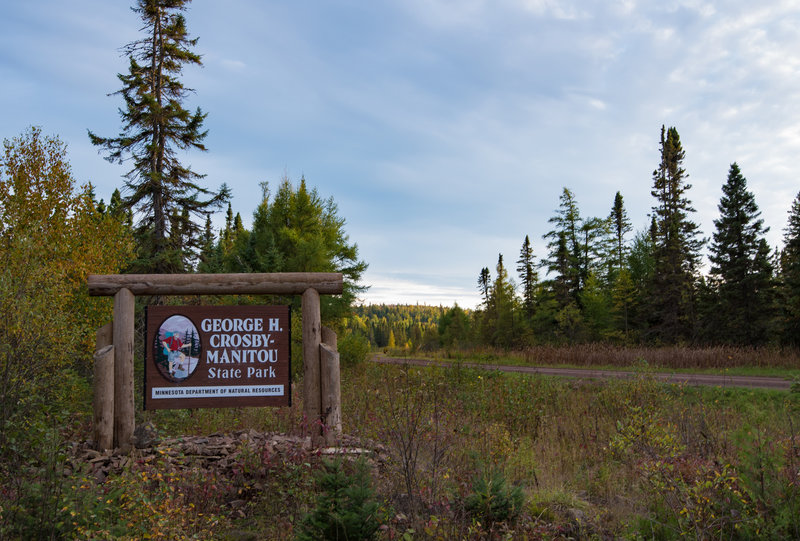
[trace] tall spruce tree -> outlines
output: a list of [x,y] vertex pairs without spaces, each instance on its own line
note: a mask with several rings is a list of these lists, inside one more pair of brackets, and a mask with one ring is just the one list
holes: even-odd
[[650,194],[658,201],[653,207],[655,272],[652,287],[652,330],[655,338],[670,343],[691,338],[694,328],[694,283],[703,241],[699,236],[699,227],[689,217],[689,213],[695,212],[685,192],[692,187],[686,181],[687,175],[683,167],[685,155],[677,130],[673,127],[666,129],[662,126],[660,144],[661,160],[653,175],[653,187]]
[[[180,162],[178,153],[193,149],[206,151],[203,141],[208,133],[202,129],[206,115],[198,107],[193,114],[183,106],[184,99],[192,91],[184,86],[179,78],[185,65],[201,65],[201,57],[193,51],[198,39],[189,37],[183,12],[190,0],[138,0],[134,11],[142,20],[144,37],[127,45],[124,49],[129,59],[128,73],[117,75],[123,87],[115,93],[123,97],[125,105],[120,111],[123,131],[116,137],[101,137],[89,131],[90,141],[107,152],[106,159],[112,162],[130,161],[133,167],[126,175],[123,207],[134,210],[136,222],[134,231],[138,242],[138,261],[131,267],[133,271],[162,273],[183,271],[192,265],[197,247],[187,241],[176,242],[177,236],[187,239],[199,238],[203,226],[194,219],[203,219],[227,199],[229,194],[225,184],[216,193],[199,184],[204,177]],[[184,213],[191,218],[187,220],[180,219]],[[176,214],[179,220],[170,220]]]
[[528,318],[532,318],[535,312],[536,292],[538,284],[538,275],[535,269],[533,251],[528,235],[525,236],[520,252],[520,258],[517,262],[517,271],[520,277],[522,288],[522,293],[523,307],[525,314]]
[[558,234],[555,246],[551,247],[551,258],[548,262],[548,271],[552,272],[554,276],[550,281],[550,288],[559,307],[576,302],[575,299],[572,286],[574,282],[570,279],[572,268],[571,264],[573,260],[570,256],[565,232],[561,231]]
[[483,267],[480,272],[478,279],[478,287],[480,291],[483,300],[483,304],[488,308],[490,295],[491,287],[491,279],[490,272],[488,267]]
[[782,329],[782,342],[795,346],[800,345],[800,192],[792,203],[789,214],[788,223],[784,231],[784,247],[780,255],[781,277]]
[[629,327],[629,308],[634,298],[634,286],[630,272],[627,266],[627,256],[630,251],[625,241],[625,235],[633,230],[625,208],[623,197],[618,190],[615,196],[611,211],[607,220],[611,229],[609,267],[609,284],[611,291],[613,307],[619,323],[619,328],[627,338]]
[[[227,272],[337,272],[343,274],[344,290],[340,296],[327,296],[321,300],[323,317],[327,321],[337,321],[348,315],[357,296],[366,289],[358,283],[368,265],[358,257],[358,245],[351,242],[345,230],[345,219],[339,215],[338,207],[332,197],[325,199],[320,196],[316,188],[308,189],[305,178],[301,178],[299,185],[295,187],[288,178],[283,178],[274,196],[270,197],[269,190],[264,186],[262,201],[253,214],[252,230],[244,229],[240,214],[235,215],[229,237],[233,241],[229,252],[223,255],[223,270]],[[219,244],[225,243],[225,238],[219,238]]]
[[713,326],[712,338],[725,343],[754,345],[766,342],[772,315],[772,269],[769,260],[769,249],[762,236],[769,230],[763,226],[763,220],[753,195],[747,188],[747,183],[737,164],[733,163],[730,167],[726,183],[722,187],[723,194],[718,205],[720,217],[713,221],[716,227],[710,248],[711,275],[717,285],[717,305],[714,313],[725,314]]
[[514,286],[505,267],[502,254],[500,254],[496,268],[497,274],[491,290],[488,314],[491,321],[490,326],[492,330],[492,344],[506,349],[513,346],[516,338],[516,323],[515,319],[516,301]]
[[[578,303],[583,283],[582,261],[584,252],[581,242],[581,228],[582,222],[577,202],[573,193],[565,187],[560,198],[560,206],[555,217],[551,217],[548,221],[555,225],[554,229],[546,233],[543,238],[549,241],[547,245],[549,251],[547,263],[549,272],[555,273],[557,283],[563,294],[564,288],[571,299]],[[562,303],[569,302],[567,298],[557,294]]]
[[632,241],[630,251],[627,257],[627,268],[630,280],[630,284],[622,284],[628,291],[615,293],[615,295],[628,297],[627,308],[627,322],[631,330],[644,333],[648,331],[651,320],[650,313],[650,307],[652,296],[651,292],[655,277],[655,246],[651,228],[637,231]]
[[614,267],[617,272],[621,271],[625,266],[625,260],[627,252],[625,241],[625,235],[631,231],[632,227],[624,205],[623,197],[619,191],[615,195],[614,203],[609,218],[613,232],[614,248]]
[[613,239],[611,235],[611,220],[593,217],[582,220],[580,231],[581,240],[580,244],[581,254],[579,261],[579,274],[581,278],[581,290],[583,290],[591,274],[595,274],[595,280],[605,282],[613,273]]

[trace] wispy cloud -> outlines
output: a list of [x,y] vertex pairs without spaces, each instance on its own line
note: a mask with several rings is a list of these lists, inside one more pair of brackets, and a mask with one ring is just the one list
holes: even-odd
[[[650,176],[658,158],[658,134],[661,124],[676,126],[683,139],[697,217],[707,237],[711,232],[722,185],[730,162],[738,161],[771,229],[770,243],[779,244],[789,203],[797,193],[796,157],[800,151],[800,33],[800,9],[793,0],[711,2],[690,0],[663,3],[623,0],[601,3],[543,0],[397,0],[393,2],[317,4],[238,0],[227,3],[193,3],[187,14],[189,31],[198,37],[205,68],[185,70],[185,82],[198,92],[189,99],[208,113],[208,153],[187,158],[215,186],[224,180],[234,188],[234,208],[248,219],[260,197],[259,181],[277,182],[286,169],[337,200],[351,236],[370,265],[365,282],[374,284],[366,298],[450,303],[476,297],[475,281],[482,266],[493,268],[499,252],[513,262],[525,235],[530,235],[537,257],[544,256],[543,235],[563,185],[574,190],[585,216],[607,216],[616,190],[623,192],[634,225],[644,227],[651,204]],[[0,21],[0,97],[10,104],[0,121],[3,137],[12,137],[31,122],[60,133],[73,149],[75,173],[96,182],[100,196],[109,197],[125,169],[105,163],[86,141],[86,127],[108,135],[118,131],[117,98],[105,96],[119,85],[114,73],[126,69],[118,47],[138,36],[139,23],[126,5],[90,0],[61,2],[11,4]]]

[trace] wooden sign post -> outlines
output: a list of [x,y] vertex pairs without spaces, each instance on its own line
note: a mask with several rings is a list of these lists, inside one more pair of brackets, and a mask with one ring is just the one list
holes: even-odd
[[[341,294],[343,290],[343,277],[341,273],[264,273],[266,274],[94,275],[88,275],[89,294],[95,296],[114,296],[113,342],[108,344],[107,331],[98,331],[98,351],[95,356],[96,363],[105,365],[113,351],[113,389],[108,389],[110,377],[96,378],[95,399],[95,442],[101,448],[108,446],[110,441],[124,453],[132,448],[135,423],[133,380],[134,297],[138,295],[302,295],[304,378],[304,415],[310,428],[313,445],[332,444],[341,432],[341,414],[339,380],[339,364],[335,334],[321,326],[320,307],[320,294]],[[103,411],[109,403],[109,396],[113,396],[113,440],[108,437],[108,414]]]

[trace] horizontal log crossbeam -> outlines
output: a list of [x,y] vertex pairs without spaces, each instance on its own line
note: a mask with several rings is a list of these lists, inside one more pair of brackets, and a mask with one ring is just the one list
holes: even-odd
[[[128,452],[133,444],[134,422],[133,366],[134,318],[134,295],[302,295],[304,366],[304,413],[312,427],[312,443],[317,446],[335,441],[341,434],[341,414],[339,380],[339,360],[334,332],[321,327],[319,294],[343,294],[343,275],[339,273],[262,273],[238,274],[126,274],[106,275],[90,274],[87,278],[89,294],[93,296],[115,296],[113,327],[105,327],[99,332],[97,341],[98,353],[110,366],[113,355],[113,373],[103,378],[102,388],[96,388],[95,408],[102,410],[95,414],[96,438],[99,448],[108,448],[112,443],[124,452]],[[325,358],[324,369],[325,385],[321,387],[321,349]],[[322,343],[323,333],[328,343]],[[322,401],[326,411],[321,411]]]
[[87,281],[90,296],[113,296],[121,289],[127,289],[135,295],[302,295],[307,289],[312,288],[320,294],[343,294],[343,275],[339,273],[292,273],[206,274],[145,274],[89,275]]

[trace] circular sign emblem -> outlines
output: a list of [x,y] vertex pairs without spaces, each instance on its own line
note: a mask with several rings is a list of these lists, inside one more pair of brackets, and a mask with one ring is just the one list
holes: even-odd
[[167,380],[178,383],[183,381],[190,377],[197,367],[202,349],[199,333],[190,319],[181,315],[172,315],[161,324],[155,337],[154,350],[154,362],[159,371]]

